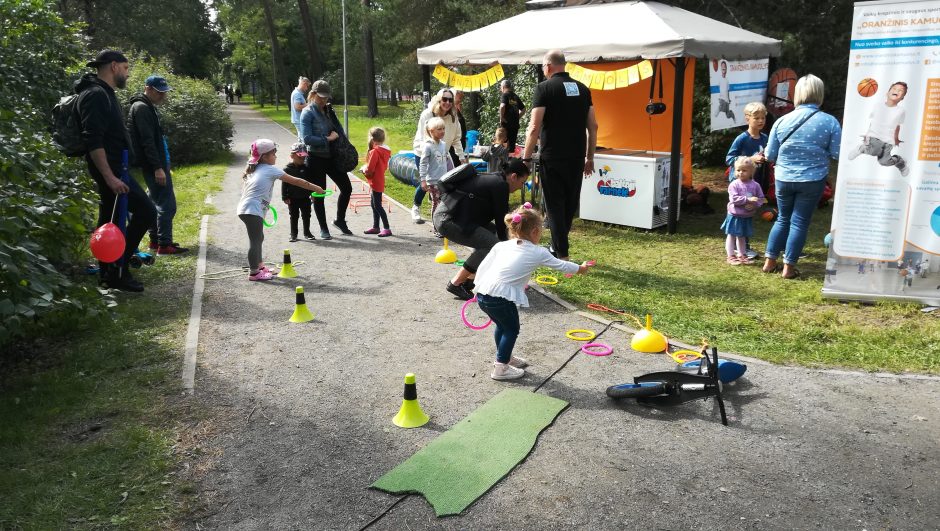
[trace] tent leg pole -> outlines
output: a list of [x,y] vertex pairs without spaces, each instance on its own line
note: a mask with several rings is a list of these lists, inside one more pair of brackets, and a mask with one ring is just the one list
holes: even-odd
[[429,65],[422,65],[422,74],[423,92],[423,96],[424,106],[427,107],[430,101],[431,85],[430,77],[431,71]]
[[678,57],[675,62],[675,69],[672,136],[669,184],[669,208],[667,226],[667,234],[675,234],[677,230],[678,206],[680,193],[682,165],[681,161],[682,131],[684,100],[684,82],[686,62],[686,57]]

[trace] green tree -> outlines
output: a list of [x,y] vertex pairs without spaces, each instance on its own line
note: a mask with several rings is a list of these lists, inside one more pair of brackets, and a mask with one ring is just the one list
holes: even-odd
[[182,75],[204,78],[212,77],[218,67],[221,50],[221,39],[210,19],[207,3],[197,0],[162,0],[158,2],[140,2],[136,0],[58,0],[58,7],[64,20],[84,23],[90,49],[97,50],[107,47],[114,47],[126,50],[139,50],[152,57],[167,58],[175,71]]
[[66,159],[53,148],[48,130],[49,111],[60,96],[69,92],[69,81],[83,51],[79,27],[67,25],[49,5],[41,0],[6,0],[0,3],[0,63],[4,66],[0,80],[0,200],[0,345],[44,322],[38,319],[51,313],[78,312],[95,313],[103,308],[98,293],[69,280],[70,264],[77,261],[87,247],[86,215],[93,210],[93,184],[86,174],[80,160]]

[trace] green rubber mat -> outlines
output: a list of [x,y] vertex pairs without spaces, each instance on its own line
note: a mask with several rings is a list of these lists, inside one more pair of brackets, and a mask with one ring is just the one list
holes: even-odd
[[538,436],[569,405],[565,401],[527,391],[509,389],[502,392],[488,401],[404,462],[377,480],[371,487],[391,493],[421,493],[433,507],[438,517],[460,513],[504,477],[531,452]]

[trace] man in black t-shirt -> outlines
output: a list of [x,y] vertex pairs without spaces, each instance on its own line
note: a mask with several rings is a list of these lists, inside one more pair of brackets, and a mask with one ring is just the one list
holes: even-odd
[[500,126],[506,129],[508,134],[508,149],[511,155],[515,149],[517,141],[520,117],[525,112],[525,106],[520,99],[513,91],[512,82],[508,79],[503,79],[500,84],[501,95],[499,108]]
[[523,159],[530,159],[537,140],[539,144],[540,182],[543,191],[549,226],[551,230],[552,252],[559,258],[569,260],[568,234],[579,203],[582,178],[591,175],[595,169],[593,159],[596,146],[597,124],[590,91],[585,85],[572,79],[565,70],[566,61],[562,52],[555,50],[545,54],[542,66],[543,72],[548,79],[537,86],[534,94]]

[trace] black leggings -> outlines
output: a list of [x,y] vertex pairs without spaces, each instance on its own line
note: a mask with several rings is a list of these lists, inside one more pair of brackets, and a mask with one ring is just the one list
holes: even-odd
[[[345,222],[345,217],[352,191],[352,186],[348,174],[338,169],[332,159],[321,158],[311,155],[307,159],[307,166],[311,169],[310,180],[315,184],[325,189],[327,175],[335,183],[340,193],[338,200],[336,221]],[[313,200],[313,208],[322,231],[328,231],[325,212],[324,199],[316,197]]]
[[382,204],[382,192],[371,191],[371,204],[373,212],[373,227],[378,228],[379,226],[380,219],[385,229],[390,229],[390,228],[387,216]]
[[262,262],[262,246],[264,238],[263,225],[263,220],[260,216],[249,214],[240,214],[239,217],[244,223],[246,227],[249,239],[248,263],[251,274],[256,274]]

